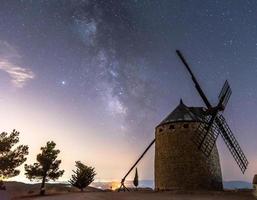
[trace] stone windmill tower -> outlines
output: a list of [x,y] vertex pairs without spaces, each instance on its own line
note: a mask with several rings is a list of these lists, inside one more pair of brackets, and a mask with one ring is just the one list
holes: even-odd
[[200,123],[204,123],[203,119],[204,111],[202,107],[187,107],[181,100],[179,105],[156,127],[155,138],[155,189],[160,190],[187,189],[192,190],[199,189],[220,190],[223,188],[222,183],[222,178],[219,157],[216,145],[215,144],[210,155],[207,157],[199,151],[198,147],[191,141],[193,141]]
[[218,151],[216,145],[216,140],[220,134],[243,174],[248,166],[247,159],[227,123],[225,119],[221,114],[224,110],[231,95],[231,89],[227,81],[225,83],[220,93],[217,106],[212,106],[208,100],[187,63],[180,52],[176,51],[181,60],[190,74],[197,90],[206,107],[188,107],[181,100],[179,105],[155,128],[155,138],[148,146],[135,163],[126,174],[121,181],[120,190],[128,190],[125,186],[125,179],[143,157],[152,145],[155,143],[155,190],[162,190],[222,190],[223,188],[221,171]]

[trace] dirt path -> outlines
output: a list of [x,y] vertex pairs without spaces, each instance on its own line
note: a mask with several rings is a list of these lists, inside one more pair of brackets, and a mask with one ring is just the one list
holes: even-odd
[[26,198],[26,200],[161,200],[216,200],[256,200],[251,193],[252,192],[225,192],[219,193],[215,192],[209,193],[200,193],[196,194],[191,193],[185,194],[178,194],[170,192],[161,192],[157,193],[153,192],[129,192],[125,193],[109,192],[93,192],[89,193],[79,193],[62,195],[48,196],[44,197]]
[[4,191],[0,190],[0,200],[9,200],[10,199],[9,196],[6,191]]

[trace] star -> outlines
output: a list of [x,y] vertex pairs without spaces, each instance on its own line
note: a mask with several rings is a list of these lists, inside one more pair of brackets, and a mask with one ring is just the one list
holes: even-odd
[[[0,120],[2,130],[9,129],[12,124],[28,131],[20,136],[27,138],[28,144],[35,146],[34,141],[29,141],[30,137],[42,137],[37,145],[39,145],[42,138],[57,138],[60,149],[67,143],[69,136],[77,146],[85,147],[92,144],[97,147],[105,145],[104,139],[128,148],[132,141],[141,153],[140,146],[145,144],[146,138],[154,138],[154,127],[177,106],[180,98],[184,98],[188,106],[203,105],[196,92],[189,75],[175,52],[177,48],[181,50],[204,91],[215,101],[216,97],[215,91],[220,89],[224,80],[228,79],[233,89],[233,97],[226,117],[235,123],[230,125],[248,156],[257,160],[254,149],[247,147],[257,139],[253,131],[257,129],[256,107],[257,103],[257,42],[256,38],[257,30],[256,18],[257,6],[253,1],[224,1],[220,0],[210,1],[190,0],[191,4],[179,0],[165,1],[132,0],[108,1],[97,0],[93,1],[80,0],[74,1],[32,1],[20,0],[9,3],[1,0],[0,13],[0,86],[2,94],[0,98],[0,110],[4,113],[12,113]],[[241,179],[236,167],[232,170],[226,154],[221,154],[224,163],[224,174],[226,178]],[[39,134],[34,136],[33,116],[41,116],[39,120],[50,124],[54,121],[55,126],[40,126]],[[71,168],[67,163],[73,163],[72,157],[81,150],[74,148],[63,167]],[[16,109],[28,114],[27,122],[17,124],[21,119]],[[106,169],[102,176],[118,178]],[[254,172],[250,170],[243,180],[251,180]],[[98,148],[88,148],[93,155],[98,153]],[[116,145],[110,146],[110,152],[117,152]],[[116,156],[120,163],[126,158]],[[149,162],[143,165],[153,167]],[[62,136],[65,125],[65,138]],[[36,101],[42,96],[42,102]],[[129,166],[120,166],[121,170]],[[98,162],[96,155],[94,162]],[[150,169],[143,169],[148,173]],[[2,96],[8,99],[1,100]]]

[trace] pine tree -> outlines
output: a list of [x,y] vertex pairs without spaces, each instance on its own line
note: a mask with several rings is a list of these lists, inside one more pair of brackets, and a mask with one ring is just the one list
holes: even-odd
[[135,176],[133,182],[134,185],[137,189],[138,185],[138,172],[136,167],[136,169]]
[[19,132],[15,130],[13,130],[11,134],[7,135],[9,134],[3,131],[0,135],[0,175],[1,185],[0,189],[4,189],[3,180],[1,179],[5,179],[13,177],[19,175],[20,171],[21,170],[15,169],[18,167],[26,161],[26,157],[24,156],[28,155],[28,146],[24,145],[20,145],[15,148],[14,147],[19,141]]
[[25,174],[27,178],[31,180],[35,179],[38,180],[42,180],[40,191],[40,194],[43,195],[45,194],[45,183],[49,181],[50,180],[56,180],[63,175],[64,171],[65,170],[59,170],[59,165],[61,164],[61,160],[57,160],[57,157],[60,152],[60,150],[55,149],[56,145],[52,140],[51,142],[47,142],[46,146],[45,147],[41,147],[41,153],[37,155],[37,162],[32,165],[25,165]]
[[86,187],[94,181],[95,174],[96,176],[95,169],[92,167],[90,167],[85,165],[79,161],[75,161],[76,165],[75,165],[77,169],[72,171],[74,173],[69,181],[69,182],[72,186],[76,187],[82,191],[83,191],[85,187]]

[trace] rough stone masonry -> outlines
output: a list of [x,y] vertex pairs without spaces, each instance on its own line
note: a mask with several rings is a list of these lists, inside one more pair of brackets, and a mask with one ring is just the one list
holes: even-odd
[[201,112],[203,112],[203,108],[199,107],[188,107],[181,101],[178,107],[165,119],[156,127],[155,138],[156,138],[155,151],[155,189],[158,190],[223,190],[222,177],[219,156],[216,145],[215,145],[208,159],[198,148],[193,142],[193,137],[197,130],[199,123],[201,123]]

